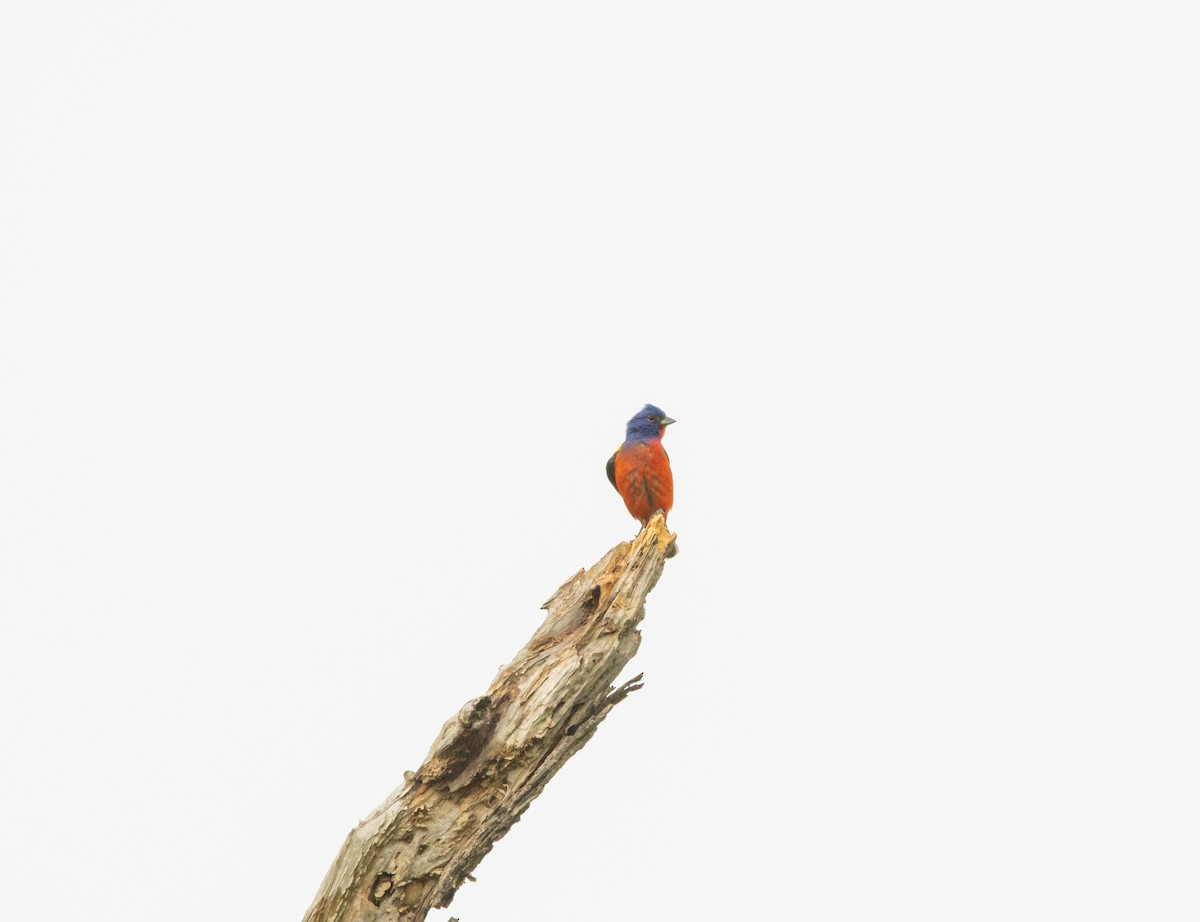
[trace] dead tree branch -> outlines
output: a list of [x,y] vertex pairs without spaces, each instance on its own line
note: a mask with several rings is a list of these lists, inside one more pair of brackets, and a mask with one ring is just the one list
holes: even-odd
[[468,702],[446,723],[417,772],[406,772],[404,783],[349,835],[305,917],[304,922],[423,922],[430,909],[448,906],[458,889],[492,847],[513,826],[561,766],[589,740],[610,710],[640,685],[641,675],[615,689],[611,685],[638,649],[645,599],[658,580],[672,539],[660,514],[631,542],[619,544],[587,571],[580,571],[559,588],[543,607],[548,613],[544,622],[514,659],[499,672],[484,695]]

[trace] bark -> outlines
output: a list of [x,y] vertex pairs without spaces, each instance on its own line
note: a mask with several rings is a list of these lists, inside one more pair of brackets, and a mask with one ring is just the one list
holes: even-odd
[[492,846],[512,827],[557,771],[588,741],[611,709],[640,686],[640,675],[616,688],[611,684],[638,650],[645,598],[656,583],[675,542],[658,514],[633,541],[619,544],[588,570],[575,573],[545,604],[546,620],[514,659],[501,669],[484,695],[467,702],[443,727],[422,765],[348,836],[303,922],[423,922],[431,908],[445,907]]

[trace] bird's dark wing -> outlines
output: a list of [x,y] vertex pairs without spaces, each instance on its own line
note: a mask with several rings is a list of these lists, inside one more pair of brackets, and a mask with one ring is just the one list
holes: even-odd
[[607,477],[615,489],[617,489],[615,470],[615,464],[617,453],[615,451],[606,464],[606,469]]

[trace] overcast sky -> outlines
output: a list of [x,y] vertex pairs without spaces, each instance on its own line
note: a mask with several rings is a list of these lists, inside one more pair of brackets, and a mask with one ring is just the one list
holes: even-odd
[[989,920],[1188,920],[1200,919],[1200,506],[1197,398],[1200,393],[1200,14],[1193,3],[218,3],[7,3],[0,17],[0,859],[6,918],[122,922],[299,921],[347,832],[417,766],[444,720],[485,687],[540,623],[539,606],[561,582],[637,530],[603,473],[628,417],[649,400],[680,421],[669,431],[680,551],[650,598],[635,670],[648,678],[549,787],[437,922],[609,922],[614,919]]

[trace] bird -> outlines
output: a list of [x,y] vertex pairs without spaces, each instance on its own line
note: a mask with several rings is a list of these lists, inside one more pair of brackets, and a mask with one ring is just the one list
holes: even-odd
[[664,522],[673,505],[673,481],[669,458],[661,442],[667,427],[677,422],[653,404],[647,404],[627,422],[625,440],[608,461],[605,469],[609,480],[622,498],[629,513],[645,527],[649,520],[660,510],[664,513]]

